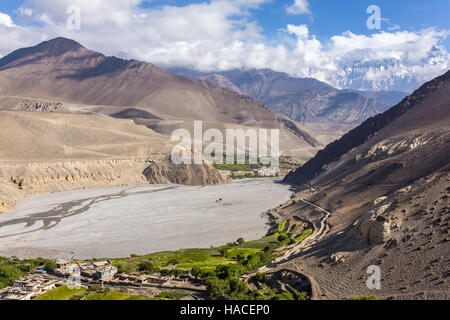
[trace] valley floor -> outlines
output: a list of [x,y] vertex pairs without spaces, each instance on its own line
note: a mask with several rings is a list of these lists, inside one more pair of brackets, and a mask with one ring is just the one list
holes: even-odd
[[150,185],[133,187],[122,187],[73,191],[31,198],[18,203],[16,211],[0,216],[0,255],[6,256],[39,257],[55,258],[69,255],[73,252],[78,259],[109,257],[118,257],[183,248],[218,246],[243,236],[246,240],[258,239],[267,233],[267,218],[261,214],[290,198],[289,185],[279,183],[272,179],[248,179],[215,186]]

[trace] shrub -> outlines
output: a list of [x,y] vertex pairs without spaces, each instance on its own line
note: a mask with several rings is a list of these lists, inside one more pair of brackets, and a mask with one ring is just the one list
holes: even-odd
[[170,265],[175,265],[179,264],[179,261],[176,259],[174,258],[170,260],[167,262],[168,267]]
[[229,279],[228,279],[230,290],[230,294],[237,293],[244,293],[244,294],[248,292],[248,286],[247,282],[243,281],[242,281],[238,278],[231,278]]
[[202,270],[198,267],[193,267],[191,270],[191,275],[197,279],[198,279],[199,275],[200,277],[202,273]]
[[285,234],[280,234],[277,239],[279,243],[280,242],[283,242],[288,239],[287,235]]
[[154,268],[153,264],[149,262],[141,262],[138,267],[138,270],[142,272],[146,272],[151,273],[153,272]]
[[293,296],[290,292],[286,291],[285,292],[278,294],[274,296],[273,300],[295,300]]
[[262,273],[257,273],[255,276],[256,281],[260,282],[264,282],[266,279],[266,274]]
[[257,254],[253,254],[249,256],[247,261],[246,263],[246,267],[250,270],[254,270],[258,268],[261,264],[261,259],[259,255]]

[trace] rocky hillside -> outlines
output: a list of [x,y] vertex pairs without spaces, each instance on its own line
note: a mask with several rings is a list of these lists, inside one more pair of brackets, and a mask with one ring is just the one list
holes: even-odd
[[[393,122],[406,113],[410,114],[421,112],[421,116],[417,116],[413,123],[403,125],[408,127],[413,126],[420,127],[424,120],[430,117],[431,106],[439,103],[439,109],[435,115],[438,121],[444,121],[449,115],[448,111],[450,105],[442,87],[447,83],[450,76],[449,71],[446,74],[424,85],[410,96],[407,97],[399,104],[385,112],[369,119],[356,128],[352,130],[337,141],[329,145],[301,168],[287,177],[286,181],[298,184],[308,181],[323,171],[328,164],[338,160],[345,154],[351,150],[364,144],[381,130],[391,126]],[[440,101],[436,101],[432,96],[437,94],[444,95]]]
[[[329,145],[309,162],[287,177],[285,181],[298,185],[296,197],[283,213],[286,217],[297,216],[315,224],[319,233],[318,239],[281,266],[299,270],[311,277],[316,285],[316,298],[344,299],[352,295],[375,295],[381,299],[449,299],[450,288],[448,281],[450,242],[449,234],[450,212],[450,164],[448,160],[450,149],[450,71],[427,83],[397,105],[384,113],[369,119],[334,143]],[[374,265],[381,268],[381,290],[370,290],[366,284],[368,267]],[[326,215],[320,208],[331,214]]]

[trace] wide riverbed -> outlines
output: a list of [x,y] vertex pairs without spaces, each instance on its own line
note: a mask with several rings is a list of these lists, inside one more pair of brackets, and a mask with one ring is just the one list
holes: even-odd
[[131,254],[141,254],[185,248],[199,248],[222,245],[241,237],[247,240],[252,240],[264,236],[268,228],[264,212],[288,200],[290,196],[289,186],[270,179],[250,179],[213,186],[148,185],[132,187],[120,187],[72,191],[30,198],[19,203],[14,212],[0,215],[0,255],[26,257],[67,258],[73,254],[79,259],[114,257],[125,257]]

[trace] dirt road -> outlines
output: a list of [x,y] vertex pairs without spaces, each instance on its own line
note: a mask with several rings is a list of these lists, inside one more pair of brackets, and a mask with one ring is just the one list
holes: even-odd
[[[304,251],[321,240],[326,236],[330,229],[329,225],[327,221],[330,217],[332,213],[329,211],[309,201],[304,199],[299,200],[325,213],[325,216],[319,221],[318,225],[314,225],[314,230],[312,234],[307,238],[303,241],[297,244],[289,246],[286,251],[284,255],[278,258],[271,263],[263,267],[258,270],[259,273],[266,273],[274,271],[281,265],[287,262],[292,258],[297,257]],[[320,290],[315,280],[311,276],[304,274],[309,280],[311,284],[312,288],[312,299],[316,299],[319,295]]]

